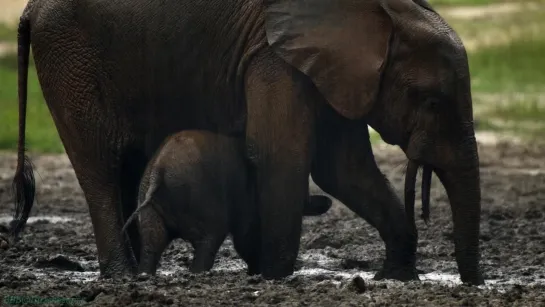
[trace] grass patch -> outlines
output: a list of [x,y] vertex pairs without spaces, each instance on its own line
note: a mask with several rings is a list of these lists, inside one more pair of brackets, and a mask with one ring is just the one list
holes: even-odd
[[530,40],[514,41],[507,45],[484,48],[469,54],[470,69],[472,77],[473,91],[496,92],[536,92],[545,91],[545,36],[538,39]]
[[[524,11],[469,19],[448,18],[448,21],[458,33],[467,46],[476,41],[476,48],[468,48],[470,66],[475,105],[484,111],[479,113],[479,130],[489,130],[501,132],[512,132],[530,137],[537,137],[545,132],[545,125],[538,124],[545,121],[545,103],[531,97],[537,97],[545,92],[545,32],[541,31],[545,26],[545,9],[529,9]],[[29,70],[29,79],[27,115],[27,146],[30,151],[56,153],[64,150],[42,95],[32,60]],[[18,130],[17,69],[16,54],[9,54],[0,57],[0,149],[12,150],[16,148]],[[431,0],[432,5],[484,5],[493,3],[508,2],[501,0]],[[0,42],[15,42],[17,37],[15,28],[0,24]],[[376,144],[382,141],[378,133],[370,133],[371,143]],[[533,94],[523,99],[512,97],[513,93]],[[492,95],[492,99],[479,99],[483,95]]]
[[451,6],[472,5],[485,5],[500,2],[502,1],[494,0],[429,0],[430,4],[434,6]]
[[498,98],[498,103],[491,104],[488,108],[477,116],[479,123],[478,130],[485,130],[505,133],[509,133],[517,135],[528,140],[541,140],[545,132],[545,99],[542,94],[533,97],[524,95],[518,99],[514,97],[509,98],[504,101]]
[[545,120],[545,105],[540,104],[535,100],[533,101],[529,101],[514,103],[502,106],[498,106],[489,112],[488,111],[488,115],[501,118],[506,120],[525,121],[531,121],[542,122],[543,126],[545,123],[541,121]]
[[378,144],[382,142],[384,142],[383,141],[379,133],[375,131],[369,131],[370,135],[370,140],[371,144]]
[[538,39],[544,35],[542,29],[545,24],[545,5],[539,5],[523,10],[505,14],[488,14],[470,19],[455,17],[443,14],[448,23],[454,28],[464,43],[468,51],[472,51],[489,46],[505,45],[514,40],[534,40]]
[[16,42],[17,40],[17,32],[16,28],[8,26],[4,24],[0,23],[0,41],[9,42]]
[[[28,95],[26,129],[27,149],[32,152],[63,153],[64,149],[57,132],[41,91],[34,66],[29,66],[29,72]],[[15,57],[9,56],[0,60],[0,111],[0,149],[15,150],[17,146],[18,128],[18,122],[17,69],[13,62]]]
[[529,126],[517,121],[504,122],[499,120],[489,119],[480,119],[479,124],[477,128],[478,131],[489,131],[504,134],[516,136],[520,138],[529,142],[533,142],[536,141],[541,142],[543,139],[543,135],[545,132],[545,125],[539,125]]
[[434,6],[474,6],[494,4],[503,3],[515,3],[536,2],[543,2],[543,0],[536,0],[532,1],[524,0],[427,0]]

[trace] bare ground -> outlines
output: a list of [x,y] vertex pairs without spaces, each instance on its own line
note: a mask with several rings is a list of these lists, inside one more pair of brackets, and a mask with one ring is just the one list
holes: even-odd
[[[308,306],[415,306],[545,306],[545,159],[545,145],[495,142],[480,146],[483,200],[481,235],[483,263],[487,285],[482,287],[468,287],[460,284],[453,255],[451,214],[445,193],[435,177],[432,192],[432,218],[428,227],[419,219],[418,269],[422,271],[421,282],[375,282],[370,279],[380,266],[384,251],[378,232],[337,201],[328,213],[320,217],[305,218],[298,269],[295,275],[282,281],[272,282],[246,276],[243,263],[239,260],[229,240],[222,247],[213,271],[202,275],[189,274],[186,268],[191,256],[191,247],[179,240],[171,245],[163,258],[159,276],[150,280],[116,282],[96,279],[98,275],[95,244],[87,206],[66,156],[33,156],[38,173],[38,201],[22,242],[7,250],[0,251],[0,301],[7,305],[14,302],[14,296],[79,299],[93,306],[248,306],[253,305]],[[398,191],[402,190],[405,158],[401,152],[388,146],[376,146],[375,151],[381,167]],[[12,154],[0,155],[0,225],[7,225],[12,208],[9,188],[16,160]],[[60,254],[74,262],[61,261],[51,259]],[[310,185],[314,193],[320,192],[316,186]],[[363,282],[354,279],[357,275],[363,277]]]

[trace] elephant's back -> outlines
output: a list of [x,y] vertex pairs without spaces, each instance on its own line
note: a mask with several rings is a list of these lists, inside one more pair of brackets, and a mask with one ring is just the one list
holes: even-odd
[[159,152],[158,158],[156,163],[160,164],[164,161],[184,164],[185,169],[192,169],[191,173],[198,172],[199,176],[210,177],[205,181],[230,182],[244,166],[244,143],[242,139],[216,133],[204,130],[184,130],[172,135],[167,138],[163,147]]
[[188,185],[193,192],[193,197],[200,199],[213,198],[219,202],[230,203],[232,195],[246,188],[246,171],[242,152],[240,151],[242,142],[235,138],[201,130],[185,130],[169,136],[162,147],[158,152],[151,168],[162,174],[163,180],[168,187],[173,187],[181,185]]
[[115,120],[142,136],[152,131],[160,137],[184,129],[195,128],[219,131],[237,131],[243,128],[245,105],[236,91],[243,79],[240,72],[241,58],[266,38],[262,29],[262,15],[261,2],[257,0],[204,1],[194,0],[33,0],[40,3],[32,12],[32,42],[39,76],[49,90],[44,91],[44,95],[51,108],[60,110],[67,100],[86,104],[89,98],[73,96],[84,95],[101,100],[92,106],[84,105],[82,109],[96,108],[95,114],[117,114]]

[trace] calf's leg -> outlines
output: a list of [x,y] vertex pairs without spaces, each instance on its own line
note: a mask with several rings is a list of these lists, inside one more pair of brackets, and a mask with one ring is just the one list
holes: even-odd
[[189,269],[191,272],[196,274],[211,270],[213,266],[216,255],[221,245],[227,236],[227,232],[223,234],[210,234],[205,236],[200,240],[193,244],[195,250],[194,257]]
[[139,273],[144,273],[152,275],[155,275],[160,258],[165,249],[170,242],[170,238],[163,220],[152,206],[141,209],[139,226],[141,242]]

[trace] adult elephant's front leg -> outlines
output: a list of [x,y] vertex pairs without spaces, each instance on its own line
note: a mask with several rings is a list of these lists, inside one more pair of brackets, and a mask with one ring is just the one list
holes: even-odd
[[310,154],[311,136],[313,132],[313,113],[311,112],[308,94],[310,85],[302,74],[294,70],[277,57],[267,51],[255,58],[248,71],[246,85],[246,95],[248,107],[247,136],[248,153],[256,168],[257,192],[261,230],[260,272],[264,278],[273,279],[292,275],[299,248],[303,209],[308,197],[308,176],[310,172]]
[[404,212],[402,203],[391,187],[388,181],[379,169],[374,158],[370,144],[368,128],[364,121],[349,121],[336,114],[332,109],[328,108],[321,117],[317,125],[317,144],[311,173],[314,181],[319,187],[339,200],[377,229],[386,246],[386,258],[383,268],[374,278],[379,279],[386,278],[390,279],[407,280],[418,279],[415,267],[415,258],[417,238],[416,232],[409,224]]

